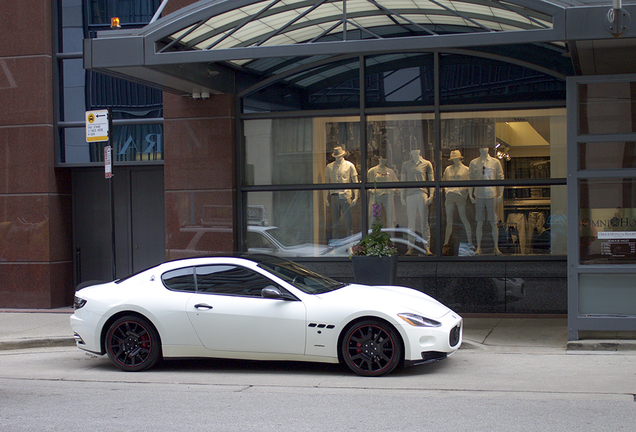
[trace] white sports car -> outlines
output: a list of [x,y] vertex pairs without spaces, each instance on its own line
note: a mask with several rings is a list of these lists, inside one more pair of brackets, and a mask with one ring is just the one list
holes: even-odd
[[390,372],[399,365],[414,365],[439,361],[456,351],[462,343],[462,318],[438,301],[414,289],[391,286],[370,286],[342,283],[322,276],[293,262],[266,255],[242,255],[234,257],[189,258],[164,263],[124,279],[83,288],[76,292],[74,314],[70,317],[78,348],[101,355],[106,354],[114,365],[125,371],[139,371],[152,367],[162,358],[214,357],[219,358],[344,363],[355,373],[365,376],[379,376]]

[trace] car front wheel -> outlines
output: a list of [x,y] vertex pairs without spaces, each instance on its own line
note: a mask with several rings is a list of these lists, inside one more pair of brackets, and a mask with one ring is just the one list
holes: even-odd
[[124,371],[139,371],[147,369],[155,365],[161,355],[161,350],[159,336],[157,332],[151,324],[146,320],[142,318],[134,316],[125,316],[114,322],[110,327],[106,335],[106,349],[108,357],[113,364]]
[[402,353],[402,347],[399,336],[391,326],[379,320],[365,320],[355,324],[347,330],[342,341],[341,351],[345,364],[354,372],[363,376],[381,376],[394,370],[401,361]]

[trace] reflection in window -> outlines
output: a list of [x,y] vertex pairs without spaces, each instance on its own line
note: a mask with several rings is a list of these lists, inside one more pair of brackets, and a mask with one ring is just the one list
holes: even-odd
[[410,54],[400,53],[393,53],[375,56],[371,56],[366,59],[366,102],[368,107],[378,107],[401,106],[405,103],[412,105],[433,105],[434,101],[433,54],[429,53],[414,53]]
[[255,272],[242,267],[231,265],[211,265],[196,267],[197,292],[203,293],[227,295],[257,297],[261,297],[261,290],[266,287],[274,284],[272,281]]
[[636,180],[632,178],[624,179],[597,179],[581,180],[579,186],[580,201],[579,222],[579,244],[580,262],[584,264],[607,263],[636,263]]
[[88,0],[89,20],[90,25],[106,24],[110,25],[110,17],[119,17],[122,23],[148,23],[161,3],[161,0]]
[[606,169],[636,168],[636,142],[595,142],[593,143],[579,143],[579,169],[583,170]]
[[[355,56],[338,62],[320,65],[287,77],[283,80],[275,82],[254,92],[243,99],[243,112],[247,113],[258,112],[263,112],[353,108],[359,108],[360,100],[359,57]],[[250,62],[249,68],[267,75],[281,72],[286,68],[297,63],[298,59],[274,59],[268,58]]]
[[[150,124],[148,125],[133,125],[117,126],[113,128],[112,141],[114,152],[114,161],[119,162],[129,162],[154,161],[163,160],[163,124]],[[104,146],[110,144],[106,142],[86,142],[85,134],[74,140],[67,134],[66,140],[65,163],[104,162]]]
[[[361,223],[361,207],[359,203],[348,206],[349,216],[342,213],[344,206],[340,206],[337,221],[333,222],[334,213],[330,206],[335,204],[339,197],[333,198],[323,190],[318,191],[288,191],[254,192],[248,194],[248,208],[265,208],[267,216],[266,221],[252,220],[247,228],[247,247],[249,252],[265,252],[285,257],[337,256],[348,257],[350,247],[360,239]],[[350,229],[350,235],[346,235],[346,228]]]
[[[269,119],[244,121],[244,131],[247,163],[246,168],[246,184],[251,185],[271,185],[328,183],[325,173],[326,167],[337,159],[336,154],[345,161],[354,165],[358,174],[360,170],[360,134],[358,117],[346,117],[330,118],[326,117],[309,119]],[[352,172],[349,170],[349,177],[340,182],[351,181]]]
[[606,82],[602,83],[579,84],[579,134],[596,134],[629,133],[636,132],[636,124],[633,120],[634,106],[636,102],[636,82]]
[[[396,181],[433,181],[435,169],[434,138],[434,123],[432,114],[406,114],[402,115],[391,115],[369,116],[367,127],[367,181],[374,184]],[[423,159],[422,166],[426,165],[426,169],[418,176],[415,172],[407,173],[403,170],[404,164],[408,167],[411,161]]]
[[450,153],[454,150],[460,150],[466,165],[480,156],[480,148],[487,148],[490,156],[500,160],[505,179],[543,179],[565,177],[566,157],[565,109],[548,109],[544,110],[493,111],[475,113],[453,113],[443,114],[441,121],[441,141],[443,162],[450,164]]
[[195,291],[194,276],[193,267],[177,269],[164,273],[162,276],[162,282],[169,290],[193,292]]
[[[565,177],[566,141],[565,109],[492,111],[442,114],[439,141],[442,147],[436,152],[435,114],[417,113],[368,116],[363,135],[359,118],[350,116],[291,119],[253,119],[245,121],[247,184],[252,185],[297,185],[299,190],[278,190],[247,193],[248,215],[247,248],[285,256],[349,256],[351,247],[361,239],[364,219],[367,230],[373,223],[372,206],[378,203],[383,229],[391,235],[400,255],[429,256],[437,252],[448,256],[565,254],[565,231],[552,229],[557,218],[561,227],[565,227],[565,186],[548,186],[538,181]],[[366,136],[366,162],[362,162],[361,135]],[[497,185],[504,180],[522,180],[519,186]],[[436,220],[439,202],[442,220]],[[293,239],[284,242],[275,233]],[[441,155],[441,167],[437,166],[436,155]]]
[[[503,194],[504,198],[501,202],[495,198],[490,202],[491,208],[480,208],[477,199],[472,200],[466,191],[467,198],[462,197],[462,187],[449,187],[443,189],[443,211],[445,242],[443,254],[448,256],[501,255],[565,255],[567,242],[566,185],[530,187],[522,186],[505,187]],[[490,217],[489,210],[494,214],[494,225]]]
[[440,64],[440,100],[443,105],[450,104],[474,104],[512,102],[546,100],[565,100],[565,84],[562,80],[535,70],[512,64],[483,58],[462,55],[448,54],[442,54]]

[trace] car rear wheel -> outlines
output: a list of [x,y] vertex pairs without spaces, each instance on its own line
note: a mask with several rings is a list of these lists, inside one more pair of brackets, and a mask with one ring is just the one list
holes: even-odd
[[145,319],[135,316],[124,316],[113,323],[106,334],[106,349],[108,357],[113,364],[124,371],[139,371],[147,369],[155,365],[161,356],[161,350],[159,336],[157,332],[151,324]]
[[341,352],[345,363],[354,373],[364,376],[381,376],[394,370],[400,362],[402,357],[402,345],[398,334],[390,325],[378,320],[366,320],[357,323],[347,330],[342,341]]

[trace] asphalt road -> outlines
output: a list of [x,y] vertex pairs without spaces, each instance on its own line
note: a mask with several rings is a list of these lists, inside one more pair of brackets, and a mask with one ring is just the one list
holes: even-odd
[[0,352],[0,430],[7,431],[172,431],[176,430],[247,431],[390,431],[404,430],[471,431],[570,431],[632,431],[636,422],[636,355],[615,353],[571,355],[559,352],[538,352],[507,353],[476,350],[461,350],[444,362],[402,370],[381,378],[360,378],[336,365],[206,360],[168,361],[153,370],[140,373],[124,373],[114,368],[105,357],[94,356],[71,347]]

